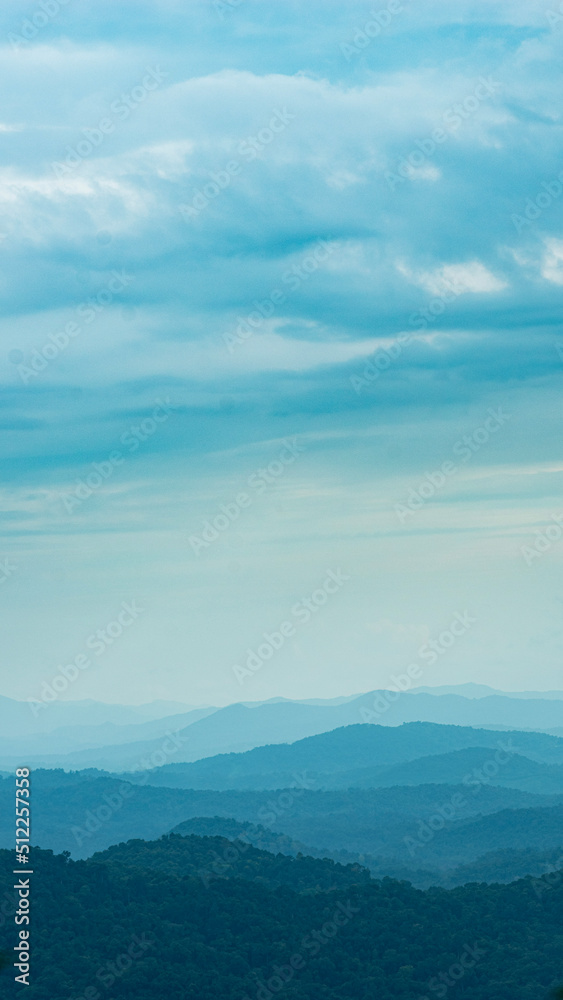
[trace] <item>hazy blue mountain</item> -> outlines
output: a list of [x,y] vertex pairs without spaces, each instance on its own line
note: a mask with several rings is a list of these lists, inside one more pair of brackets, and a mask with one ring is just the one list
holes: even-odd
[[404,764],[397,764],[392,767],[362,768],[328,776],[324,780],[324,787],[331,788],[360,787],[391,787],[399,785],[416,785],[430,783],[464,784],[469,787],[487,783],[549,795],[563,794],[563,766],[541,763],[516,753],[510,755],[501,753],[497,761],[490,748],[482,747],[469,747],[465,749],[420,758]]
[[[515,850],[527,847],[541,852],[560,847],[563,840],[563,803],[555,806],[515,810],[508,809],[458,822],[454,822],[438,832],[422,847],[414,852],[415,856],[427,859],[437,866],[467,864],[470,859],[481,856],[483,845],[490,850],[510,849]],[[412,854],[414,849],[410,841],[403,839],[401,854],[405,857]],[[418,825],[412,834],[415,844],[422,828]]]
[[[481,857],[485,851],[529,848],[542,851],[559,848],[563,841],[563,803],[541,807],[498,809],[499,799],[492,788],[483,788],[479,794],[480,809],[478,815],[466,816],[468,809],[475,807],[463,786],[424,786],[434,790],[434,803],[427,809],[416,804],[418,815],[399,813],[396,808],[387,812],[380,792],[370,792],[370,801],[362,803],[348,792],[349,801],[331,812],[327,810],[328,799],[322,805],[326,812],[316,811],[319,804],[310,799],[290,815],[281,817],[273,823],[273,829],[282,831],[293,839],[310,845],[314,853],[342,859],[338,852],[344,850],[374,870],[374,865],[387,872],[389,860],[406,865],[411,869],[447,869],[466,864]],[[376,803],[381,811],[376,815],[373,810]],[[387,804],[396,805],[392,795]]]
[[256,848],[276,854],[280,852],[286,855],[293,856],[300,854],[311,854],[311,850],[308,846],[285,835],[266,828],[260,824],[254,824],[248,821],[241,822],[230,817],[213,816],[215,817],[194,817],[184,821],[170,832],[185,836],[193,834],[204,837],[221,837],[233,841],[240,840],[244,843],[250,843]]
[[[388,858],[378,859],[364,854],[358,855],[345,851],[332,851],[330,856],[346,865],[355,862],[368,868],[374,878],[389,877],[407,880],[419,888],[438,886],[450,888],[472,882],[507,883],[529,875],[539,879],[546,874],[560,869],[563,864],[563,847],[559,845],[547,850],[508,848],[490,851],[470,862],[451,868],[420,868],[414,859],[410,865],[405,861],[394,862]],[[233,842],[247,843],[261,850],[293,856],[300,854],[318,856],[316,850],[283,834],[278,834],[261,826],[216,816],[212,818],[206,817],[195,817],[180,824],[172,832],[184,836],[196,834],[201,837],[221,837]],[[221,871],[228,853],[223,850],[222,855],[210,857],[208,864],[212,872]]]
[[375,692],[352,703],[372,711],[374,715],[361,720],[379,722],[384,725],[395,725],[409,721],[420,721],[493,728],[499,726],[522,730],[548,730],[563,725],[563,700],[557,698],[499,694],[477,697],[464,697],[455,693],[445,694],[407,692],[397,697],[390,703],[386,693]]
[[117,726],[137,724],[176,714],[192,711],[194,707],[174,702],[159,701],[137,706],[130,706],[115,704],[107,704],[90,700],[75,701],[59,699],[39,707],[33,710],[28,701],[19,701],[0,695],[0,730],[3,740],[10,739],[22,740],[33,734],[49,733],[62,727],[85,726],[99,726],[110,723]]
[[193,723],[215,712],[215,708],[201,708],[175,715],[167,715],[147,721],[119,725],[110,721],[99,725],[80,725],[61,727],[48,733],[32,735],[21,741],[0,739],[0,758],[5,759],[16,758],[30,760],[39,758],[47,760],[53,755],[55,764],[59,755],[102,748],[108,745],[121,745],[143,740],[160,739],[167,733],[185,729]]
[[555,691],[532,691],[510,692],[492,688],[487,685],[471,683],[455,685],[421,686],[412,689],[412,693],[425,693],[440,696],[446,694],[458,695],[467,698],[481,698],[496,695],[513,699],[532,699],[549,700],[554,699],[563,700],[563,690]]
[[[344,727],[288,744],[276,744],[259,747],[244,753],[220,755],[188,764],[171,763],[152,771],[149,777],[150,784],[172,787],[222,790],[240,788],[254,789],[287,787],[295,783],[297,773],[303,771],[320,787],[374,787],[398,784],[425,784],[436,781],[458,784],[477,767],[487,767],[481,781],[506,784],[505,773],[523,781],[544,775],[547,795],[560,792],[561,773],[556,769],[533,769],[532,762],[563,765],[563,740],[543,733],[499,732],[427,723],[408,723],[397,727],[387,727],[367,724]],[[479,747],[473,757],[451,756],[452,751],[461,751]],[[389,770],[390,765],[402,765],[410,761],[414,762],[411,766]],[[521,758],[519,768],[512,759],[517,753]],[[441,757],[434,762],[433,755]]]
[[[451,815],[455,823],[502,810],[541,809],[561,800],[506,788],[488,786],[472,787],[443,785],[407,786],[374,790],[365,789],[319,791],[301,774],[302,785],[279,791],[206,791],[137,785],[91,771],[69,773],[40,770],[32,774],[33,806],[33,844],[55,850],[68,850],[76,857],[86,857],[113,844],[133,838],[155,839],[189,818],[220,816],[259,825],[277,834],[283,834],[329,856],[332,852],[344,850],[394,856],[403,839],[431,816]],[[14,782],[12,778],[0,780],[0,847],[11,847],[13,843],[13,812]],[[466,861],[483,853],[484,843],[476,841]]]
[[[193,761],[222,752],[240,752],[262,745],[270,741],[282,743],[297,740],[309,735],[325,732],[343,724],[357,723],[361,721],[360,710],[355,702],[330,706],[304,704],[286,701],[275,701],[256,706],[238,704],[225,707],[179,732],[179,737],[184,740],[175,751],[174,760]],[[34,765],[59,766],[74,768],[94,767],[110,770],[135,770],[143,760],[162,749],[162,739],[140,741],[118,746],[109,746],[102,750],[84,750],[65,755],[32,755],[31,761]],[[14,761],[0,758],[0,766],[12,765]]]
[[[460,865],[444,873],[439,883],[447,888],[459,885],[478,882],[497,883],[506,883],[528,876],[538,879],[554,871],[560,871],[563,864],[563,834],[556,848],[539,850],[531,848],[505,848],[488,852],[474,861]],[[539,899],[551,888],[548,879],[543,888],[539,886]]]
[[[393,696],[385,692],[373,692],[354,698],[317,702],[295,702],[279,699],[261,704],[243,703],[216,710],[179,731],[184,740],[176,749],[173,760],[188,762],[223,753],[241,752],[270,743],[292,742],[341,727],[367,722],[395,728],[405,722],[424,721],[445,724],[504,730],[545,731],[563,727],[563,701],[559,699],[547,700],[537,697],[494,695],[478,697],[463,697],[458,694],[407,693]],[[67,752],[47,750],[38,742],[29,748],[30,762],[35,766],[75,768],[94,767],[110,770],[134,770],[142,759],[161,752],[162,736],[148,737],[133,733],[131,741],[123,742],[122,734],[113,742],[109,731],[110,744]],[[56,714],[64,706],[64,716],[68,719],[68,705],[82,705],[84,717],[77,724],[86,726],[90,709],[99,715],[102,707],[93,703],[67,703],[53,704],[40,715],[41,725],[55,729]],[[20,751],[0,744],[0,767],[11,769],[20,757]],[[126,724],[140,720],[130,718],[138,709],[104,706],[114,714],[129,713]],[[101,718],[98,722],[122,724],[118,718]],[[14,703],[26,714],[31,715],[26,703]]]

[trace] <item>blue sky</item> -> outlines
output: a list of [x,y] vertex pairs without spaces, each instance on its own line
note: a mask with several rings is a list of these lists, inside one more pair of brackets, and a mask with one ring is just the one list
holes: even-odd
[[[424,673],[424,684],[476,681],[507,689],[559,687],[561,641],[561,417],[563,246],[562,15],[534,0],[370,4],[249,0],[230,5],[208,0],[138,2],[132,11],[104,0],[34,3],[6,0],[0,13],[0,168],[2,516],[0,558],[9,561],[0,590],[3,612],[3,694],[33,698],[60,667],[82,653],[88,637],[117,618],[122,602],[136,600],[144,611],[63,696],[135,703],[161,697],[216,704],[273,697],[330,697],[385,686],[459,613],[470,612],[476,623]],[[350,578],[242,685],[232,670],[293,615],[291,608],[323,586],[328,569]]]

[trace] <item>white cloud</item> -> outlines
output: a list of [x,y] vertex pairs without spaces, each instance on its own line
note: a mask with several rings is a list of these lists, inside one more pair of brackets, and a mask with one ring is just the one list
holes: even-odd
[[554,238],[550,238],[545,241],[547,248],[542,260],[541,273],[543,278],[552,283],[559,285],[563,285],[563,240]]
[[479,261],[471,261],[466,263],[445,265],[431,272],[419,271],[413,271],[401,261],[397,263],[397,268],[411,283],[423,288],[433,295],[440,295],[447,292],[455,291],[459,294],[482,294],[502,291],[507,286],[507,282],[497,277]]

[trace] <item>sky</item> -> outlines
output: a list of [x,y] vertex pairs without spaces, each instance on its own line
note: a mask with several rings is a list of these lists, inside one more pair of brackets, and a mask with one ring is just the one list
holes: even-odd
[[475,681],[506,690],[559,688],[561,663],[563,530],[561,416],[563,250],[562,17],[557,0],[441,0],[339,3],[334,0],[140,0],[131,6],[102,0],[4,0],[0,14],[0,338],[2,695],[38,699],[61,673],[60,698],[137,703],[163,698],[194,704],[339,696],[387,686],[416,662],[425,686]]

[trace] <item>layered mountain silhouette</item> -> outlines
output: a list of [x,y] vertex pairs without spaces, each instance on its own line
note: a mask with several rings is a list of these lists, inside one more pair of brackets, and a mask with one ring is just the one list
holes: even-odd
[[[150,772],[150,784],[174,787],[226,790],[288,787],[296,783],[303,768],[317,788],[375,787],[436,782],[477,784],[492,783],[555,794],[563,791],[563,740],[548,734],[494,731],[426,723],[407,723],[395,728],[368,724],[349,726],[292,743],[267,745],[243,753],[219,755],[188,764],[168,764]],[[124,772],[123,777],[139,780]]]
[[[485,843],[489,849],[529,847],[537,850],[557,847],[561,841],[561,797],[551,794],[559,789],[563,741],[543,733],[506,733],[427,723],[412,723],[397,727],[355,725],[288,744],[264,746],[241,754],[222,755],[190,764],[170,765],[115,777],[92,769],[68,773],[61,770],[38,770],[33,774],[35,842],[45,848],[68,851],[80,858],[134,836],[152,840],[189,819],[216,816],[264,826],[272,833],[285,835],[316,853],[334,857],[337,851],[368,855],[377,866],[381,858],[412,865],[413,856],[422,867],[452,867],[480,857]],[[0,820],[0,844],[8,846],[13,836],[9,812],[14,790],[12,778],[0,781],[5,819]],[[506,815],[507,819],[495,827],[490,814]],[[412,852],[412,837],[422,839]],[[493,826],[478,827],[488,817]]]
[[[458,694],[417,692],[393,693],[378,691],[352,698],[313,702],[274,701],[263,703],[241,703],[218,709],[204,708],[164,716],[153,707],[156,719],[141,722],[130,715],[138,710],[106,705],[112,718],[104,717],[99,706],[90,709],[99,721],[88,723],[89,703],[56,702],[42,708],[32,730],[33,742],[18,740],[7,729],[0,744],[0,769],[10,769],[17,765],[23,751],[31,765],[72,769],[92,767],[108,770],[134,771],[152,756],[160,757],[164,740],[169,732],[176,734],[179,742],[170,756],[176,762],[191,762],[221,753],[239,753],[269,743],[292,742],[339,728],[366,722],[393,728],[405,722],[421,721],[501,730],[563,731],[563,701],[559,698],[545,699],[533,692],[526,696],[497,694],[465,697]],[[27,703],[12,703],[20,706],[11,719],[24,718],[28,727],[31,713]],[[80,720],[73,726],[54,724],[62,715],[70,722],[72,710],[78,712]],[[0,704],[0,721],[7,709]],[[112,737],[111,724],[119,727]],[[129,721],[123,724],[123,711]],[[21,736],[27,729],[17,730]]]

